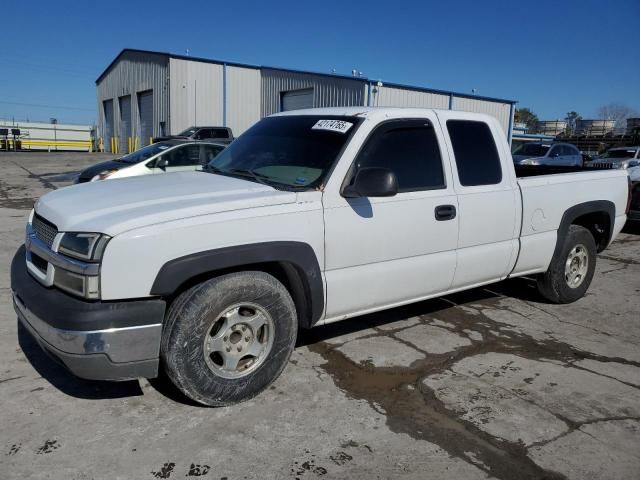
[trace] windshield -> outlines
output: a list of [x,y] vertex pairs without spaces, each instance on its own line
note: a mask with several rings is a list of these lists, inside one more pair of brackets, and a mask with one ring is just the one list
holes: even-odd
[[306,116],[293,116],[269,117],[259,122],[232,143],[209,163],[209,171],[222,174],[247,173],[256,181],[261,181],[276,187],[279,185],[304,189],[318,187],[323,183],[342,149],[357,127],[359,120],[353,117],[337,116]]
[[193,128],[189,128],[179,133],[178,136],[186,136],[188,137],[194,134],[197,130],[198,129],[191,127]]
[[155,144],[151,144],[121,158],[118,160],[128,163],[138,163],[146,160],[167,149],[173,145],[169,145],[161,143],[157,143]]
[[540,157],[545,156],[550,147],[550,145],[537,144],[533,143],[524,143],[513,152],[513,155],[524,155],[532,157]]
[[624,149],[620,150],[610,150],[604,153],[600,158],[614,158],[618,159],[627,158],[633,158],[636,152],[636,149]]

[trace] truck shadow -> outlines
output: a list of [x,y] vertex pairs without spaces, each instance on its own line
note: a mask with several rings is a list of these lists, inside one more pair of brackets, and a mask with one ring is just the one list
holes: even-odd
[[[495,284],[387,310],[352,318],[343,322],[338,322],[299,332],[296,347],[308,346],[328,339],[420,315],[427,315],[457,306],[488,299],[506,296],[537,303],[545,302],[537,292],[534,281],[527,278],[517,278]],[[64,394],[77,398],[91,400],[124,398],[144,395],[143,391],[138,381],[114,382],[84,380],[74,376],[43,351],[27,331],[18,322],[18,336],[19,344],[27,359],[39,375]],[[170,381],[163,373],[158,378],[149,380],[150,386],[159,393],[172,401],[191,406],[202,406],[185,397]]]
[[306,346],[344,335],[410,318],[416,316],[432,314],[442,310],[473,303],[493,298],[510,297],[529,302],[540,303],[549,303],[538,293],[535,280],[527,277],[511,279],[501,282],[449,295],[356,317],[312,329],[299,331],[297,346]]
[[640,235],[640,221],[633,222],[629,221],[628,221],[622,231],[622,233],[624,233],[634,235]]
[[19,345],[28,361],[40,376],[61,392],[72,397],[89,400],[122,398],[143,395],[138,381],[114,382],[85,380],[74,376],[55,360],[42,350],[38,344],[24,327],[18,321],[18,339]]

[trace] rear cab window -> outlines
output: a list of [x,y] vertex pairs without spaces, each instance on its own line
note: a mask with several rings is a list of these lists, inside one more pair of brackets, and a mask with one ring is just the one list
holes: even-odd
[[453,150],[460,184],[465,187],[491,185],[499,184],[502,180],[502,168],[500,158],[491,129],[486,122],[470,120],[448,120],[446,124]]

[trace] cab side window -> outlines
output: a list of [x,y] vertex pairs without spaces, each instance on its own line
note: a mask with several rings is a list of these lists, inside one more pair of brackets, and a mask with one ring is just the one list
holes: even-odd
[[548,155],[548,157],[553,158],[563,155],[562,148],[561,146],[556,146],[552,147]]
[[195,139],[205,139],[212,138],[212,129],[200,129],[196,135],[195,134]]
[[445,188],[445,183],[441,155],[436,135],[433,127],[429,121],[425,120],[407,120],[387,122],[376,128],[366,142],[356,159],[351,180],[352,182],[358,169],[365,167],[380,167],[388,169],[394,172],[398,181],[399,192],[406,192]]
[[215,129],[211,129],[211,133],[209,138],[220,139],[225,139],[229,138],[229,134],[227,129],[225,128],[213,128]]
[[478,186],[499,184],[502,180],[502,172],[499,154],[493,136],[489,127],[486,123],[480,121],[458,120],[448,120],[446,124],[453,148],[459,180],[462,186]]
[[195,166],[200,164],[200,145],[185,145],[173,149],[163,155],[163,159],[167,159],[167,167]]
[[212,161],[223,149],[225,147],[214,145],[202,145],[202,163],[205,165]]

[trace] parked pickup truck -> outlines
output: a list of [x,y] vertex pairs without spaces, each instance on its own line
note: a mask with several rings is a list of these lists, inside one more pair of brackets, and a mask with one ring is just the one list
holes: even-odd
[[207,405],[227,405],[256,396],[281,374],[294,348],[299,330],[523,275],[536,276],[540,292],[549,302],[574,302],[584,295],[594,275],[596,255],[610,244],[625,224],[629,193],[627,171],[609,170],[517,177],[503,129],[491,116],[455,111],[363,107],[305,110],[283,113],[261,120],[216,157],[203,172],[187,172],[82,184],[48,193],[37,202],[26,227],[26,244],[16,253],[11,270],[14,305],[21,323],[49,353],[81,378],[116,380],[157,376],[161,367],[175,384],[189,398]]
[[175,135],[162,136],[153,138],[153,143],[171,140],[210,140],[218,143],[227,144],[232,142],[234,138],[231,128],[225,127],[199,127],[193,126]]

